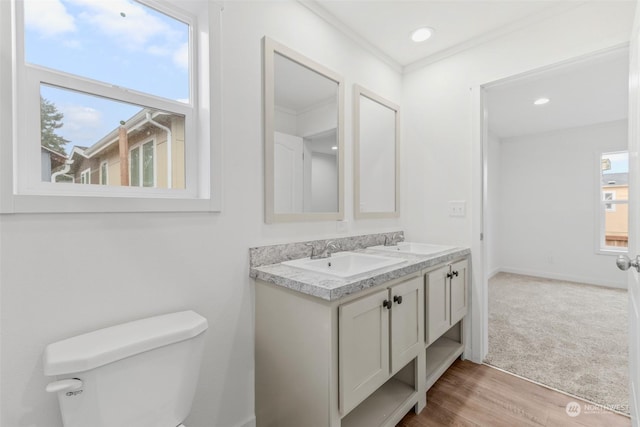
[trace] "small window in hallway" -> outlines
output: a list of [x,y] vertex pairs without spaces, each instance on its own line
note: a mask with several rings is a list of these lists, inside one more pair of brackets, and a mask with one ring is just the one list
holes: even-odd
[[599,247],[601,251],[626,251],[628,244],[628,180],[629,164],[627,151],[602,153],[600,157],[599,186],[599,212],[600,224]]

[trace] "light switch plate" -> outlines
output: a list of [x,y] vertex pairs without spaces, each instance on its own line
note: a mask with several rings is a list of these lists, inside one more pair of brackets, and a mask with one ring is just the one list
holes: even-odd
[[467,202],[458,200],[459,201],[449,201],[449,216],[456,217],[465,217],[466,213],[466,203]]

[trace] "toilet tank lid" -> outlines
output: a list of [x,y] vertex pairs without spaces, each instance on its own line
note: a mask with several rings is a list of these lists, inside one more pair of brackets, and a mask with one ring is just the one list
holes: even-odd
[[98,330],[53,343],[46,347],[43,357],[45,376],[60,375],[86,371],[150,350],[192,338],[202,333],[209,327],[206,319],[193,311],[182,311],[138,320]]

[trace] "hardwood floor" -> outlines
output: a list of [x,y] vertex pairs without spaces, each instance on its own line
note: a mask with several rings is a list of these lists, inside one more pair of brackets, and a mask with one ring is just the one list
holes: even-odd
[[[603,410],[578,399],[573,398],[522,379],[485,365],[480,365],[467,361],[458,360],[451,367],[427,393],[427,407],[417,416],[411,410],[396,427],[468,426],[513,427],[525,426],[608,427],[631,426],[630,418]],[[579,403],[580,414],[571,418],[567,413],[567,405],[571,402]]]

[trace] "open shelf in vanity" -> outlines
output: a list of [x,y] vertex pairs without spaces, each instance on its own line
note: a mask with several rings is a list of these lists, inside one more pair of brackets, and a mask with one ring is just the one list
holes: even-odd
[[426,348],[426,389],[428,390],[464,351],[464,346],[462,338],[462,327],[463,320],[461,320],[443,335]]
[[341,420],[341,427],[360,427],[385,426],[407,413],[415,404],[418,392],[415,383],[415,378],[411,378],[415,373],[415,366],[417,359],[408,365],[400,372],[390,379],[367,398]]

